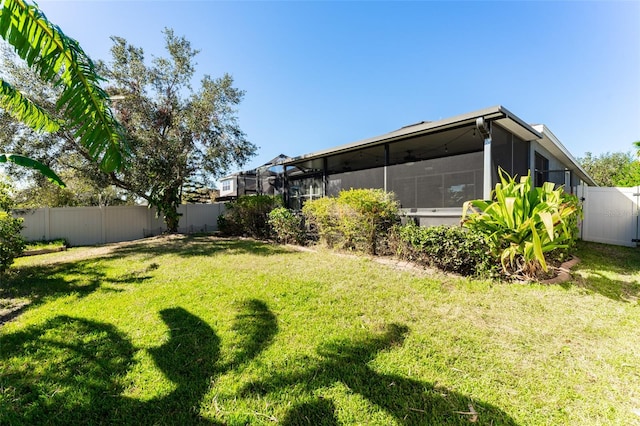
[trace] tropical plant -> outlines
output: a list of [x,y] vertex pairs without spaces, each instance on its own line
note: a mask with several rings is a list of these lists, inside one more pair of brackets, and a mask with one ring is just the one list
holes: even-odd
[[[55,105],[57,110],[63,112],[60,117],[54,116],[40,105],[34,103],[6,81],[2,80],[0,95],[0,106],[16,118],[37,131],[55,132],[63,128],[69,130],[90,157],[99,163],[104,172],[112,172],[123,165],[124,132],[109,108],[109,96],[100,86],[101,79],[96,72],[94,64],[82,49],[77,41],[65,35],[60,28],[50,22],[38,7],[23,0],[4,0],[0,15],[0,36],[14,48],[16,53],[43,80],[51,83],[61,90]],[[45,170],[38,166],[39,171]]]
[[499,173],[500,181],[492,192],[492,200],[472,200],[464,203],[462,220],[463,226],[484,235],[492,252],[500,261],[504,272],[510,275],[519,275],[533,279],[541,270],[548,271],[545,254],[554,250],[567,248],[572,242],[576,234],[572,228],[576,223],[570,219],[577,214],[577,205],[566,200],[562,187],[555,189],[555,184],[548,182],[537,188],[533,188],[530,174],[520,178],[519,183],[500,168]]
[[65,185],[61,178],[52,170],[48,167],[42,163],[38,161],[24,156],[13,154],[0,154],[0,163],[12,162],[17,165],[33,169],[38,171],[53,183],[63,188]]

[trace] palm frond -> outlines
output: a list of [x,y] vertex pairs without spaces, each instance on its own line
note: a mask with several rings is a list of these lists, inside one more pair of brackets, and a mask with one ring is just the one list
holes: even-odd
[[30,168],[38,171],[50,180],[51,182],[56,184],[61,187],[65,187],[65,185],[61,178],[52,170],[47,166],[42,163],[30,158],[19,155],[13,154],[0,154],[0,163],[5,163],[9,161],[21,166]]
[[37,131],[56,132],[60,127],[59,123],[52,118],[46,111],[31,101],[5,81],[0,80],[0,107],[16,119],[24,123],[33,129]]
[[109,107],[109,97],[99,84],[101,79],[96,72],[94,64],[81,48],[77,41],[65,35],[60,28],[48,21],[46,17],[37,7],[22,0],[3,0],[3,7],[0,11],[0,36],[9,42],[14,48],[17,54],[45,80],[61,86],[64,90],[56,105],[63,113],[67,121],[65,125],[74,130],[74,135],[94,159],[99,162],[103,170],[109,172],[121,167],[123,160],[123,153],[127,153],[124,132]]

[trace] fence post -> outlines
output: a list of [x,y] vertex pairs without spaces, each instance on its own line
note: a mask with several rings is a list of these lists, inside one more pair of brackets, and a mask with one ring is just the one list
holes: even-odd
[[50,234],[51,236],[50,227],[50,209],[49,207],[45,207],[43,212],[44,228],[45,233],[44,238],[45,240],[49,240],[51,239]]
[[107,242],[106,233],[107,235],[106,210],[107,206],[100,206],[99,209],[100,209],[101,217],[101,241],[103,245]]

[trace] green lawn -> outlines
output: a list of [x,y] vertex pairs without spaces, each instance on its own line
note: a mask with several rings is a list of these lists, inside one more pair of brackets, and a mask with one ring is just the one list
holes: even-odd
[[327,251],[303,252],[246,240],[229,241],[206,237],[155,239],[113,249],[75,248],[64,252],[17,259],[13,275],[0,286],[0,304],[23,303],[18,316],[0,327],[0,424],[148,424],[421,425],[632,425],[640,423],[640,250],[581,243],[574,282],[551,286],[496,283],[399,270],[363,257],[340,256]]

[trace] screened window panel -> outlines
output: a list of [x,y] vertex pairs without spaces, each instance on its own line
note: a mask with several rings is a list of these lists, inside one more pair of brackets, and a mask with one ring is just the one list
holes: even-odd
[[492,155],[493,167],[492,174],[495,182],[498,182],[498,169],[501,168],[511,176],[513,173],[513,154],[511,134],[497,125],[492,128],[491,155]]
[[482,198],[483,160],[483,151],[465,154],[396,165],[388,167],[388,190],[395,193],[403,208],[436,208],[461,207],[464,202],[471,199]]
[[341,190],[358,189],[384,189],[384,170],[383,166],[378,168],[342,173],[330,175],[328,179],[327,194],[329,196],[337,196]]

